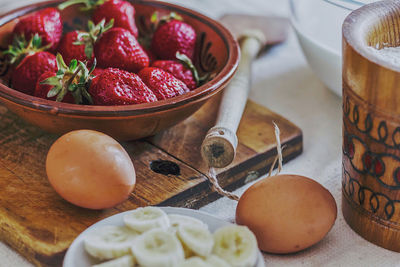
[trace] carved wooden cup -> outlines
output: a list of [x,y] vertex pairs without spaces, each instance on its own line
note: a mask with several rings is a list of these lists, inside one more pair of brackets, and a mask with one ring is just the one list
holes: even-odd
[[394,67],[381,59],[375,53],[371,53],[368,46],[376,48],[400,46],[400,2],[388,1],[367,5],[351,13],[346,19],[343,25],[343,141],[342,207],[344,218],[353,230],[369,241],[388,249],[400,252],[400,65]]

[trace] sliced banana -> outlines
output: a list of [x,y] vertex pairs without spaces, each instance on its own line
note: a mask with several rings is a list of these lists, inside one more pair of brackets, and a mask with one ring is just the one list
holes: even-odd
[[183,244],[187,248],[195,255],[205,257],[212,253],[211,252],[213,248],[214,240],[213,236],[207,228],[193,224],[183,224],[178,226],[177,235],[179,239]]
[[119,257],[130,253],[130,248],[132,245],[134,240],[138,237],[138,233],[124,226],[105,226],[96,229],[88,234],[84,241],[84,246],[86,251],[92,256],[100,260],[107,260]]
[[231,267],[226,261],[215,255],[211,255],[204,261],[209,265],[207,266],[218,267]]
[[199,257],[193,257],[189,258],[184,261],[179,265],[177,266],[182,267],[214,267],[214,265],[210,265],[204,261],[204,260]]
[[175,229],[176,230],[178,229],[179,225],[186,224],[196,225],[201,226],[207,229],[209,229],[208,228],[207,224],[203,223],[202,221],[195,218],[183,215],[177,214],[168,214],[168,217],[170,221],[171,227]]
[[220,257],[229,263],[232,267],[253,267],[257,260],[258,250],[257,243],[256,239],[254,235],[247,227],[243,226],[234,225],[230,225],[218,229],[214,234],[214,244],[213,253]]
[[140,266],[147,267],[174,267],[181,263],[184,259],[184,254],[182,246],[176,236],[159,228],[153,229],[144,233],[137,238],[131,248],[132,252]]
[[170,225],[169,219],[164,211],[156,207],[152,207],[148,206],[150,207],[138,208],[132,211],[125,215],[123,219],[126,225],[136,231],[142,233],[151,229],[156,228],[168,229]]
[[135,265],[135,261],[132,255],[126,255],[119,258],[114,259],[100,264],[94,265],[91,267],[134,267]]

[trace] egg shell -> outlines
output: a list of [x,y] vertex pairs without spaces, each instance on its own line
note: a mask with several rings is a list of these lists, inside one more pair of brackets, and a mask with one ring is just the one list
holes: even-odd
[[134,167],[132,162],[129,156],[125,150],[116,140],[105,134],[90,130],[80,130],[70,132],[60,137],[51,147],[48,153],[46,161],[46,170],[49,181],[52,186],[61,197],[75,205],[86,208],[95,209],[99,209],[110,208],[127,199],[135,186],[136,178]]
[[278,175],[260,180],[247,189],[241,197],[238,203],[236,213],[236,223],[246,225],[256,235],[259,247],[262,251],[281,254],[297,252],[307,248],[319,242],[330,231],[337,217],[337,207],[334,199],[330,192],[321,185],[315,181],[306,177],[295,175]]

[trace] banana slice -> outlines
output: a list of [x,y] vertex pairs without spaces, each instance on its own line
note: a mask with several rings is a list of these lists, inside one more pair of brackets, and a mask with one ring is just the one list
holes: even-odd
[[171,227],[175,229],[176,230],[178,229],[179,225],[186,224],[196,225],[201,226],[207,229],[209,229],[208,228],[207,224],[203,223],[202,221],[195,218],[183,215],[177,214],[168,214],[168,217],[170,221]]
[[123,219],[126,225],[136,231],[142,233],[151,229],[156,228],[168,229],[170,225],[169,219],[165,212],[157,207],[150,207],[138,208],[125,215]]
[[135,263],[135,261],[132,255],[125,255],[125,256],[105,262],[104,262],[100,264],[94,265],[91,267],[134,267]]
[[182,267],[214,267],[214,265],[210,265],[204,261],[204,260],[199,257],[192,257],[187,259],[179,265],[177,266]]
[[93,231],[88,235],[84,241],[84,246],[86,251],[92,256],[100,260],[107,260],[119,257],[130,253],[130,247],[132,246],[133,242],[139,235],[138,233],[124,226],[104,226]]
[[231,267],[226,261],[215,255],[211,255],[204,261],[209,265],[207,266],[218,267]]
[[137,238],[131,248],[132,252],[140,266],[147,267],[175,267],[184,260],[184,254],[182,246],[176,236],[159,228],[153,229],[144,233]]
[[234,225],[230,225],[218,229],[214,234],[214,244],[213,253],[220,257],[229,263],[232,267],[253,267],[257,260],[258,251],[256,239],[254,235],[247,227],[243,226]]
[[178,227],[177,234],[179,240],[183,243],[184,247],[188,248],[193,254],[204,257],[208,256],[211,252],[213,248],[214,240],[212,235],[207,228],[193,224],[183,224]]

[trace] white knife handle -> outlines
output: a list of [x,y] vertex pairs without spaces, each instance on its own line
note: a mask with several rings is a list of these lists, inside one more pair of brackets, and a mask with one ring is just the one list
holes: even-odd
[[243,113],[251,86],[251,68],[252,62],[260,50],[262,43],[259,39],[251,36],[246,36],[241,43],[241,57],[236,74],[228,86],[224,91],[217,118],[216,125],[209,130],[202,144],[201,152],[204,160],[208,163],[210,167],[215,167],[220,168],[229,165],[234,159],[238,142],[236,132]]

